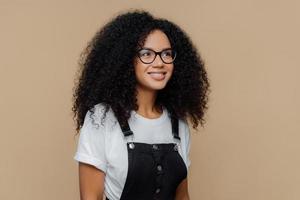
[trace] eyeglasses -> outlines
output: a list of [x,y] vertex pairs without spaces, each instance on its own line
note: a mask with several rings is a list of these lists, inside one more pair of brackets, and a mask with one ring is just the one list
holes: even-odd
[[170,48],[166,49],[162,50],[164,51],[157,52],[151,49],[147,48],[142,48],[144,49],[140,49],[137,53],[138,56],[142,63],[143,62],[145,64],[149,64],[153,62],[156,58],[157,55],[159,55],[161,59],[165,64],[169,64],[173,63],[176,57],[176,52]]

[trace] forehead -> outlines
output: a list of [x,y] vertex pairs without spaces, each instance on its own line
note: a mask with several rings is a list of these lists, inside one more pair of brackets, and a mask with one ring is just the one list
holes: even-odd
[[160,30],[155,30],[151,32],[150,33],[146,38],[144,44],[143,48],[149,48],[158,51],[160,51],[167,48],[171,48],[171,45],[168,38],[165,33]]

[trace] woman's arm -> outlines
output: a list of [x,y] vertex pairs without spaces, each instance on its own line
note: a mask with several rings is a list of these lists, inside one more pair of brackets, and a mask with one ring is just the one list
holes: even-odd
[[79,163],[79,177],[80,195],[80,199],[83,200],[103,200],[104,182],[105,173],[91,165],[80,162]]
[[188,182],[187,178],[185,179],[181,182],[177,188],[176,192],[176,196],[175,200],[190,200],[188,192]]

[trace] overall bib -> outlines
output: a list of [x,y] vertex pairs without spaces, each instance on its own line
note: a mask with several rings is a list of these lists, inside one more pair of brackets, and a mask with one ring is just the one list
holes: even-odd
[[[127,140],[128,162],[128,169],[127,176],[120,200],[174,200],[177,187],[187,176],[187,169],[183,160],[178,151],[179,144],[175,143],[161,143],[153,144],[134,142]],[[171,116],[172,131],[174,139],[180,141],[178,130],[179,123],[177,118]],[[121,127],[122,131],[126,139],[133,135],[128,123]]]

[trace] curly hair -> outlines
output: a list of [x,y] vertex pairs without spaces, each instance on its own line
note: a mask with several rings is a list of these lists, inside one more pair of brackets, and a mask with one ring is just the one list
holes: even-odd
[[174,70],[172,75],[165,88],[158,91],[155,105],[164,106],[170,114],[180,119],[186,119],[190,118],[193,124],[193,128],[196,129],[199,123],[203,126],[205,122],[204,117],[204,113],[207,108],[209,88],[209,83],[203,61],[187,34],[177,25],[165,19],[159,18],[154,18],[149,12],[142,10],[135,10],[118,15],[102,27],[95,35],[82,53],[79,64],[80,66],[78,73],[77,81],[74,88],[72,109],[77,126],[76,131],[78,133],[84,122],[85,115],[89,111],[93,114],[95,104],[102,103],[105,107],[105,112],[102,121],[110,107],[121,123],[125,123],[129,119],[131,110],[138,110],[136,88],[137,82],[134,71],[134,60],[138,48],[143,46],[147,36],[154,30],[160,30],[165,33],[169,40],[172,48],[177,52],[177,56],[174,62]]

